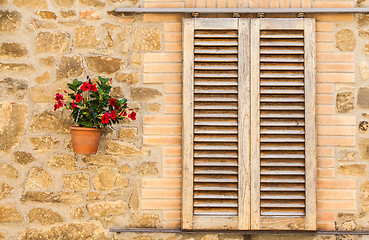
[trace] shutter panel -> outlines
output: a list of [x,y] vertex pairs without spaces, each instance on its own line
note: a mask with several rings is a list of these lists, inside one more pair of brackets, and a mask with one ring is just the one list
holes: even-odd
[[251,72],[251,90],[252,94],[251,101],[252,130],[251,135],[252,189],[251,195],[252,201],[251,212],[252,229],[271,230],[316,230],[315,211],[316,207],[315,186],[315,128],[314,93],[315,84],[314,33],[314,19],[253,19],[252,24],[251,57],[252,61]]
[[249,123],[248,106],[249,98],[248,89],[249,77],[246,65],[248,59],[249,25],[249,20],[243,19],[184,19],[183,44],[184,63],[183,68],[183,198],[182,208],[183,229],[249,229],[249,224],[249,192],[249,174],[248,162],[249,158],[248,129]]

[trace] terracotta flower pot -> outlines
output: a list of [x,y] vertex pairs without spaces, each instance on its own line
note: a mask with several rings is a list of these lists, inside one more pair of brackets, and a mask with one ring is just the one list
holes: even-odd
[[72,136],[72,144],[74,153],[79,154],[95,154],[97,151],[99,145],[99,141],[101,133],[101,129],[92,128],[78,127],[70,127]]

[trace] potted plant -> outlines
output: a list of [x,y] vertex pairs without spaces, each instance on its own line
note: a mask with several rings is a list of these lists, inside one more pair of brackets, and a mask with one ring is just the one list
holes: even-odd
[[73,151],[78,154],[93,154],[97,152],[100,137],[102,128],[104,128],[113,124],[117,124],[121,120],[129,118],[132,120],[136,120],[136,113],[127,107],[127,99],[118,99],[112,98],[110,94],[111,88],[111,79],[98,76],[98,80],[95,84],[91,83],[91,78],[87,77],[87,81],[83,82],[75,78],[72,83],[68,83],[67,86],[72,92],[69,93],[65,91],[66,96],[57,93],[55,99],[57,101],[54,106],[54,111],[60,108],[71,110],[71,115],[75,123],[73,127],[71,127]]

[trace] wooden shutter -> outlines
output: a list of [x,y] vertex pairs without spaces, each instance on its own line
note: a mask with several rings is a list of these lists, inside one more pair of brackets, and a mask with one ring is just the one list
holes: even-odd
[[249,29],[250,20],[246,19],[184,19],[183,24],[183,137],[183,187],[182,210],[182,229],[249,229],[250,206],[249,191],[250,187],[249,174],[249,91],[248,57]]
[[315,144],[315,120],[314,97],[315,80],[314,35],[314,19],[253,19],[251,25],[251,113],[251,164],[252,180],[251,197],[252,201],[251,228],[257,230],[316,230],[316,214],[315,173],[316,169]]

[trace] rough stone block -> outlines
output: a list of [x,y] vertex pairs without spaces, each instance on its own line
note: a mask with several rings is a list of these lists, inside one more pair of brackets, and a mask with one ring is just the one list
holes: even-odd
[[135,228],[156,228],[159,226],[160,220],[159,215],[153,214],[148,214],[144,213],[146,214],[134,214],[131,216],[130,223],[130,227]]
[[357,100],[357,104],[360,106],[364,107],[368,107],[369,105],[369,88],[360,88],[358,92]]
[[351,92],[341,92],[343,93],[338,93],[336,97],[336,103],[337,111],[340,113],[345,113],[350,111],[354,109],[354,94]]
[[134,33],[132,41],[132,47],[134,50],[149,51],[160,50],[161,46],[161,33],[160,29],[156,28],[137,28]]
[[34,148],[35,151],[42,152],[48,151],[53,149],[55,145],[56,145],[60,142],[59,141],[57,138],[53,138],[49,136],[44,136],[42,137],[30,137],[29,139]]
[[143,87],[132,87],[131,90],[131,95],[130,95],[133,100],[151,100],[156,98],[163,95],[162,94],[162,93],[156,89],[149,88]]
[[0,207],[0,223],[15,222],[19,222],[23,219],[20,213],[16,208],[14,204],[1,204]]
[[96,154],[94,155],[84,156],[83,155],[82,160],[85,164],[89,164],[99,166],[106,166],[117,167],[118,165],[118,159],[114,156],[107,155],[103,154]]
[[82,58],[79,56],[74,56],[70,57],[62,56],[60,60],[60,62],[57,68],[56,74],[58,79],[65,79],[63,78],[72,79],[77,78],[81,76],[84,72],[84,68],[82,62]]
[[68,170],[75,170],[76,168],[76,160],[72,154],[67,154],[63,155],[52,155],[49,161],[49,166],[55,168],[63,169]]
[[118,141],[113,140],[109,140],[107,141],[106,142],[106,152],[113,155],[122,155],[128,157],[139,157],[148,156],[150,152],[146,149],[138,148],[135,144],[131,143],[125,143]]
[[119,132],[119,139],[132,139],[136,138],[137,134],[137,128],[135,127],[122,127]]
[[98,217],[117,216],[123,214],[123,213],[126,208],[126,202],[120,200],[120,201],[111,202],[109,201],[105,201],[97,203],[88,203],[87,207],[89,214],[93,217]]
[[96,36],[97,28],[92,26],[88,26],[86,27],[78,27],[75,32],[75,35],[73,41],[73,46],[77,47],[86,48],[92,48],[97,46],[100,42],[99,38]]
[[351,165],[340,165],[338,169],[338,172],[344,175],[359,176],[365,176],[367,172],[366,167],[366,165],[358,164],[353,164]]
[[32,65],[28,64],[20,63],[8,63],[0,62],[0,71],[12,71],[16,72],[21,71],[32,71],[32,73],[35,69]]
[[52,225],[52,224],[64,222],[63,217],[58,213],[50,209],[40,208],[35,208],[30,211],[28,216],[31,223],[36,222],[36,223],[40,223],[42,225]]
[[75,4],[75,0],[53,0],[53,1],[57,6],[62,7],[70,8]]
[[22,195],[21,202],[33,202],[50,203],[54,203],[73,204],[77,204],[81,203],[84,199],[83,195],[78,193],[64,192],[49,192],[31,191],[27,191]]
[[120,82],[125,82],[129,84],[135,84],[139,82],[139,74],[137,72],[133,72],[133,73],[120,74],[116,75],[116,80]]
[[40,9],[46,9],[48,8],[48,4],[47,4],[46,0],[14,0],[13,3],[18,7],[24,7]]
[[14,188],[8,184],[4,182],[1,182],[0,185],[0,200],[3,199],[10,197],[12,195],[12,191]]
[[61,134],[64,133],[70,133],[69,127],[72,125],[68,122],[63,119],[57,115],[46,111],[40,114],[32,116],[32,121],[30,129],[31,129],[31,132],[47,131],[49,132]]
[[81,173],[77,174],[65,175],[63,177],[64,184],[64,187],[67,189],[79,191],[84,191],[89,190],[90,186],[89,185],[89,179],[88,175],[83,173]]
[[50,11],[41,10],[37,10],[35,14],[42,18],[43,19],[56,19],[57,17],[55,13]]
[[41,188],[46,189],[54,185],[55,183],[54,179],[51,174],[46,171],[45,169],[38,167],[34,167],[30,170],[27,181],[24,186],[24,187],[26,190],[35,189]]
[[157,175],[159,171],[157,167],[157,163],[153,162],[143,162],[145,163],[141,163],[138,167],[137,165],[136,171],[138,174],[147,175]]
[[0,10],[0,32],[12,32],[18,30],[20,27],[22,18],[20,13],[16,11],[2,10]]
[[3,176],[7,178],[14,179],[18,178],[18,172],[16,168],[8,164],[4,163],[0,163],[0,176]]
[[16,58],[25,57],[28,55],[28,51],[25,45],[23,44],[18,43],[14,42],[6,42],[2,44],[0,50],[0,56],[3,58]]
[[111,74],[116,72],[127,65],[127,62],[123,60],[118,58],[108,57],[99,56],[96,56],[92,57],[86,57],[87,64],[88,68],[97,73],[102,74]]
[[336,46],[339,50],[344,51],[353,51],[356,45],[356,41],[355,36],[353,31],[349,29],[343,29],[336,33]]
[[14,151],[14,161],[22,165],[26,165],[30,163],[35,161],[36,160],[34,156],[31,153],[27,152],[20,151],[16,151],[15,153]]
[[48,52],[49,53],[64,53],[68,51],[70,47],[70,45],[69,34],[68,34],[64,32],[54,32],[56,33],[48,32],[41,32],[37,35],[36,40],[36,51],[40,53]]
[[23,80],[21,80],[8,77],[0,81],[0,96],[5,97],[13,97],[17,99],[23,99],[27,90],[28,86],[28,84]]

